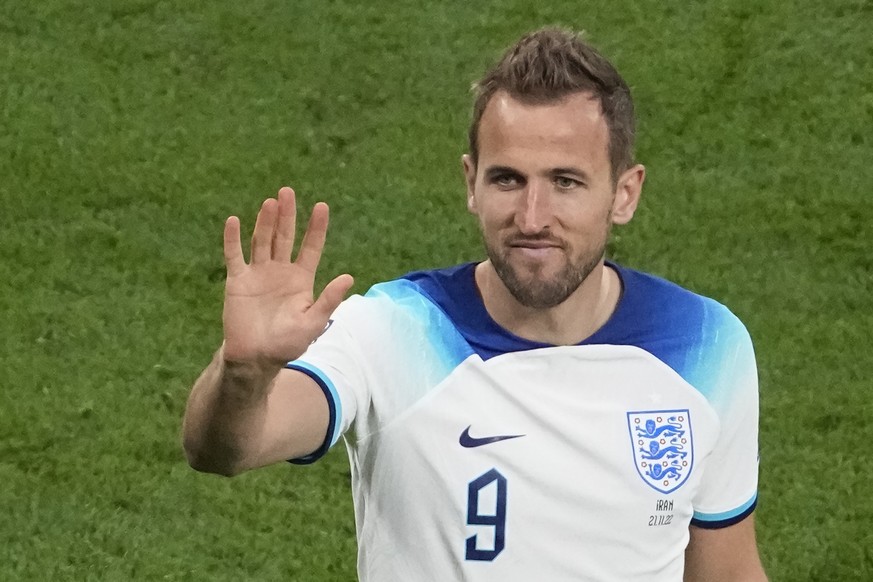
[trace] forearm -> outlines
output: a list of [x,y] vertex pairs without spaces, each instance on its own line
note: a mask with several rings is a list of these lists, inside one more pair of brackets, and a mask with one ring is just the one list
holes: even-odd
[[761,563],[755,539],[754,514],[738,523],[722,529],[704,529],[693,526],[689,528],[690,540],[686,550],[684,582],[767,582],[767,578]]
[[185,452],[190,465],[197,470],[231,476],[248,468],[247,458],[257,455],[260,451],[262,436],[267,414],[267,404],[270,386],[281,368],[265,369],[252,364],[243,364],[224,361],[223,349],[219,349],[212,361],[196,381],[188,400],[183,423],[183,440]]

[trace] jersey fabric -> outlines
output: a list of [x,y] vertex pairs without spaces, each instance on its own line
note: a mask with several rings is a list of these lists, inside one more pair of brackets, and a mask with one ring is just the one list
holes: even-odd
[[508,333],[489,317],[476,287],[473,264],[416,273],[372,287],[364,296],[351,296],[336,311],[323,334],[300,359],[287,365],[311,376],[324,390],[331,410],[329,432],[320,451],[296,462],[312,462],[343,436],[350,458],[359,554],[358,571],[361,581],[440,580],[495,581],[564,580],[681,581],[690,523],[702,527],[723,527],[740,521],[753,511],[757,497],[758,395],[756,365],[749,335],[740,321],[724,306],[659,278],[609,263],[622,281],[622,295],[608,323],[579,345],[556,346],[529,341]]

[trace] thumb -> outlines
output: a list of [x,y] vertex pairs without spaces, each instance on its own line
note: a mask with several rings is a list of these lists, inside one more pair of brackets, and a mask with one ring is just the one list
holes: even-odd
[[344,274],[337,277],[327,284],[318,298],[310,308],[312,313],[323,320],[327,320],[336,309],[342,301],[355,281],[350,274]]

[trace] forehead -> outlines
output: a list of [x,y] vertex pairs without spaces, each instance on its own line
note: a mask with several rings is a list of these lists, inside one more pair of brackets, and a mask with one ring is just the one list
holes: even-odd
[[520,101],[502,91],[496,93],[488,103],[480,121],[478,144],[480,165],[501,164],[516,167],[528,166],[534,163],[561,167],[567,165],[580,166],[589,171],[609,170],[608,144],[609,140],[608,128],[598,100],[589,93],[574,93],[558,101],[541,104],[533,104]]

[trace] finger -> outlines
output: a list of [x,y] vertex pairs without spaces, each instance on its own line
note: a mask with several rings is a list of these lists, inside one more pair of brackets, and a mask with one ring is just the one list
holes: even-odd
[[350,274],[343,274],[332,280],[323,290],[321,294],[315,302],[310,308],[311,312],[322,320],[327,320],[336,309],[342,301],[355,281]]
[[224,257],[228,276],[232,276],[238,273],[246,266],[241,245],[240,232],[240,222],[237,216],[231,216],[226,221],[224,229]]
[[320,202],[314,206],[305,235],[304,235],[296,261],[297,265],[312,273],[316,271],[320,260],[325,241],[329,218],[329,210],[327,204]]
[[293,247],[296,223],[296,204],[294,190],[288,187],[282,187],[278,193],[278,216],[277,223],[272,243],[272,256],[274,260],[289,261]]
[[271,259],[273,234],[276,226],[277,210],[277,200],[269,197],[262,205],[257,217],[255,227],[252,238],[251,261],[252,264],[261,263]]

